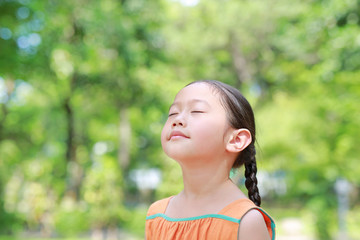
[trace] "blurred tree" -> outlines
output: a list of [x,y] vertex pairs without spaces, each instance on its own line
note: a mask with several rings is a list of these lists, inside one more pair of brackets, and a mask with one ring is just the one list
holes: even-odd
[[[23,76],[24,65],[33,59],[31,52],[20,51],[24,47],[24,38],[32,38],[33,42],[29,49],[37,45],[37,35],[29,35],[28,27],[31,23],[31,10],[14,1],[2,1],[0,4],[0,99],[0,180],[0,232],[10,233],[12,231],[16,230],[19,226],[16,221],[16,214],[10,214],[6,209],[6,184],[13,171],[17,168],[17,164],[21,163],[21,157],[27,154],[31,155],[31,150],[27,148],[32,140],[26,134],[26,129],[30,124],[34,123],[30,116],[35,113],[34,109],[25,110],[22,105],[23,105],[28,94],[31,89],[27,83],[19,78]],[[21,124],[25,118],[28,118],[28,124]],[[18,109],[23,109],[21,114],[16,113]]]
[[[355,165],[358,152],[359,117],[356,113],[356,103],[360,100],[359,75],[359,62],[355,63],[354,58],[358,58],[357,43],[356,39],[360,31],[359,26],[359,3],[355,1],[340,2],[336,1],[321,2],[303,3],[297,12],[279,21],[274,46],[277,52],[273,68],[267,73],[267,77],[273,84],[273,97],[275,106],[271,107],[266,104],[260,114],[264,119],[264,157],[270,159],[271,164],[278,163],[273,168],[285,169],[288,173],[288,181],[291,197],[301,199],[314,214],[319,239],[329,239],[334,234],[331,230],[334,226],[337,203],[334,188],[335,179],[344,177],[354,183],[359,184],[359,179],[356,173],[360,171]],[[349,19],[358,19],[343,23],[343,16],[350,16]],[[265,123],[266,119],[274,119],[269,123]],[[278,115],[281,108],[282,114]],[[277,139],[272,138],[276,135]]]
[[[25,142],[25,148],[30,150],[15,158],[21,165],[10,165],[20,170],[19,176],[12,178],[16,174],[10,172],[4,176],[4,182],[8,182],[8,190],[13,181],[22,180],[25,187],[27,182],[39,181],[40,187],[55,193],[55,197],[59,202],[68,201],[69,197],[77,201],[81,199],[80,192],[84,175],[98,167],[91,155],[107,153],[112,159],[118,159],[118,166],[122,173],[117,173],[120,178],[127,176],[130,165],[131,138],[130,107],[136,109],[147,105],[149,99],[160,103],[160,98],[146,89],[147,85],[153,89],[153,84],[147,84],[147,77],[154,78],[150,73],[149,69],[156,64],[160,69],[163,58],[160,28],[163,20],[161,14],[153,15],[153,11],[162,9],[161,1],[109,1],[95,1],[65,2],[56,1],[44,2],[28,2],[8,1],[1,5],[6,28],[1,28],[3,45],[1,53],[13,61],[2,62],[0,75],[6,87],[6,98],[14,88],[12,79],[21,78],[26,79],[27,85],[19,80],[19,84],[33,90],[30,101],[22,103],[23,107],[10,106],[18,118],[25,113],[33,114],[33,122],[27,121],[28,126],[20,136],[24,137],[37,137],[36,141]],[[12,125],[5,121],[9,111],[6,100],[2,105],[1,128],[11,130],[2,134],[0,139],[15,138],[13,144],[18,149],[18,138],[11,131],[16,130],[17,122]],[[51,160],[34,179],[28,176],[29,171],[28,167],[41,162],[46,159]],[[26,199],[21,186],[11,200],[16,201],[8,211],[16,211],[16,204]],[[125,186],[120,179],[111,185],[112,190],[121,193]],[[35,224],[47,210],[56,211],[53,207],[45,208],[33,219]],[[106,178],[110,172],[106,167],[104,173],[98,176],[105,178],[99,184],[108,185]],[[99,212],[102,205],[90,201],[91,208]],[[121,208],[122,204],[122,197],[110,200]],[[100,226],[107,223],[103,218],[92,217],[91,221],[101,221]],[[1,156],[11,149],[3,143]],[[21,29],[12,37],[10,28]],[[48,172],[54,172],[53,178],[49,178]],[[1,165],[10,159],[1,160]],[[152,131],[146,138],[152,138]],[[114,205],[106,204],[109,209]],[[12,19],[16,12],[17,19]],[[21,101],[25,96],[18,96]],[[118,149],[113,146],[118,142]],[[150,110],[145,113],[153,115]],[[112,127],[118,125],[117,131]],[[98,190],[108,189],[104,186]],[[140,133],[147,132],[143,128]],[[136,155],[138,150],[133,148]],[[25,219],[30,219],[28,214]]]
[[[179,89],[192,80],[207,78],[220,80],[240,88],[255,108],[258,124],[258,139],[261,149],[259,158],[261,167],[270,171],[282,171],[287,173],[288,194],[284,201],[298,202],[313,212],[319,239],[330,239],[336,205],[333,184],[340,176],[358,185],[360,181],[358,173],[359,117],[356,103],[360,100],[359,75],[359,1],[352,0],[340,1],[227,1],[209,0],[188,6],[179,1],[158,0],[154,1],[137,0],[24,1],[9,0],[0,2],[0,218],[2,231],[10,232],[22,224],[21,219],[32,229],[42,229],[48,236],[55,229],[64,234],[73,234],[91,227],[134,226],[139,229],[142,209],[133,211],[131,207],[144,201],[149,189],[140,191],[129,175],[132,169],[156,167],[163,170],[163,181],[156,193],[156,198],[174,194],[181,189],[181,171],[175,163],[164,156],[161,149],[160,132],[167,115],[168,107]],[[136,214],[135,220],[126,223],[130,217],[129,210]],[[146,201],[150,201],[153,196],[147,194]],[[69,220],[69,212],[75,215]]]
[[[277,171],[282,170],[288,173],[287,178],[290,199],[298,199],[314,213],[319,239],[329,239],[335,221],[330,219],[335,219],[336,199],[333,187],[335,180],[340,177],[345,177],[354,183],[360,183],[356,173],[360,168],[355,167],[358,141],[359,118],[356,114],[356,104],[359,100],[359,75],[357,37],[359,33],[359,3],[355,1],[338,2],[340,1],[290,2],[280,1],[244,1],[240,2],[200,1],[196,7],[191,7],[173,4],[170,18],[176,25],[168,31],[170,51],[176,59],[174,67],[179,79],[191,77],[200,78],[216,78],[241,88],[253,103],[258,119],[260,145],[263,151],[259,159],[267,159],[262,163],[267,170]],[[164,181],[173,182],[172,178]]]

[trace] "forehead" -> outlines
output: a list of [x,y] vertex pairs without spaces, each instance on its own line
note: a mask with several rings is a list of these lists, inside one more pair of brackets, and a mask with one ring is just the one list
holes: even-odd
[[215,90],[215,89],[208,84],[206,83],[194,83],[192,84],[187,86],[180,90],[176,96],[174,102],[181,101],[189,101],[193,99],[200,99],[208,102],[209,103],[218,103],[219,101],[219,95]]

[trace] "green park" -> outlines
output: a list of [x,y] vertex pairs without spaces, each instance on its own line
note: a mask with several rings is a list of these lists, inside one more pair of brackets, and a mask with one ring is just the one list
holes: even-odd
[[[61,240],[133,240],[144,239],[146,213],[150,204],[159,199],[177,194],[183,188],[181,167],[163,153],[160,140],[161,130],[168,116],[169,107],[178,91],[192,81],[203,79],[216,79],[239,89],[251,104],[254,110],[257,128],[257,157],[259,188],[262,198],[262,207],[275,219],[277,240],[356,240],[360,234],[360,0],[354,0],[75,0],[0,0],[0,240]],[[231,177],[245,193],[244,168],[231,172]]]

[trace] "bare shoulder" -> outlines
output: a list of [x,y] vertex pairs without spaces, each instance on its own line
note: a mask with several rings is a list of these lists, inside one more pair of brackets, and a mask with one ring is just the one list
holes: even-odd
[[252,210],[251,210],[247,213],[245,215],[242,219],[239,226],[239,230],[238,239],[241,240],[245,239],[248,240],[270,240],[269,232],[268,232],[264,219],[262,215],[258,210],[254,209]]

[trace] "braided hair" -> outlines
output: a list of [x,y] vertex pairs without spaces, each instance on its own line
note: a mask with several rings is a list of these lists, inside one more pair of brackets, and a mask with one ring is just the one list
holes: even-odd
[[233,168],[240,168],[243,164],[245,167],[245,185],[248,191],[248,198],[255,203],[259,207],[261,203],[261,199],[257,185],[257,180],[256,176],[257,170],[256,162],[255,137],[255,120],[253,111],[249,103],[243,95],[235,88],[221,82],[213,80],[201,80],[189,84],[201,82],[209,84],[220,96],[221,103],[226,111],[228,120],[231,126],[236,129],[245,128],[251,132],[252,141],[237,157],[232,167]]

